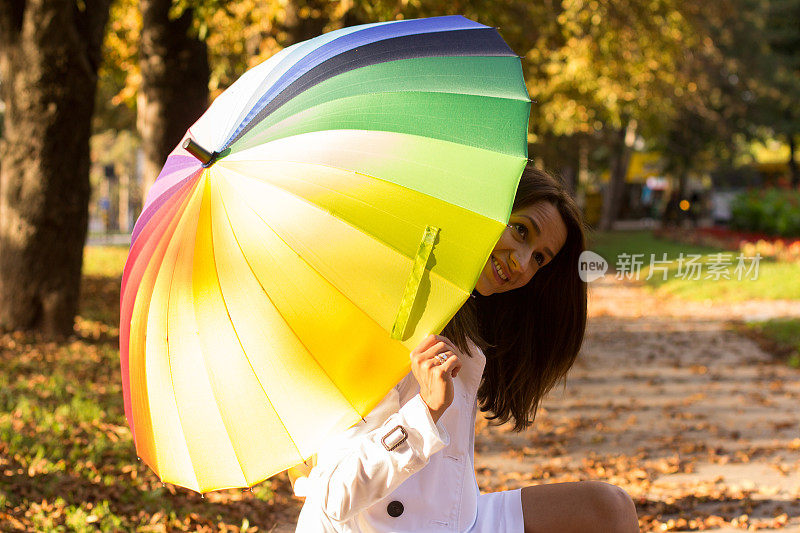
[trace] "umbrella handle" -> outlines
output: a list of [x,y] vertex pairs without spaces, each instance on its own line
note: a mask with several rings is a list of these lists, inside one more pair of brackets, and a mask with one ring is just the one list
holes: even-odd
[[204,167],[210,166],[214,161],[218,153],[216,152],[210,152],[198,144],[195,140],[189,137],[182,142],[182,147],[201,162]]

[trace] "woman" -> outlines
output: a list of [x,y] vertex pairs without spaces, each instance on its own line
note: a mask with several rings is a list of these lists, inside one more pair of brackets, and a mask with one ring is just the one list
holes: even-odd
[[320,452],[308,480],[308,493],[296,531],[387,532],[469,531],[474,532],[620,532],[639,531],[634,504],[623,490],[601,482],[562,483],[480,495],[474,475],[473,454],[475,417],[478,405],[498,422],[513,421],[516,431],[530,426],[542,397],[568,372],[582,344],[586,323],[586,285],[578,277],[578,258],[586,243],[579,209],[562,183],[529,165],[523,171],[507,229],[501,236],[477,281],[475,292],[440,335],[429,335],[411,354],[411,371],[366,418]]

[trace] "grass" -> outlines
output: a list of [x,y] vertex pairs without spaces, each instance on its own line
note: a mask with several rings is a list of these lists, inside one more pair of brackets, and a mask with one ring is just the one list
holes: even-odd
[[[744,260],[744,269],[738,276],[736,271],[738,251],[670,242],[655,238],[650,231],[596,233],[590,236],[589,249],[604,257],[609,263],[610,270],[621,264],[622,254],[644,254],[640,259],[643,263],[638,278],[646,288],[658,293],[675,296],[691,300],[715,300],[736,301],[758,299],[800,299],[800,264],[774,261],[763,258],[758,262],[757,277],[751,259]],[[702,256],[696,261],[699,265],[699,279],[689,279],[679,276],[679,257],[682,252],[687,259],[690,253]],[[660,262],[664,257],[666,253],[666,277],[661,270],[656,269],[651,273],[651,258]],[[711,273],[712,264],[720,265],[719,276]],[[726,259],[730,263],[726,265],[720,261]],[[725,272],[732,279],[724,279]],[[630,279],[638,279],[633,274]],[[746,272],[752,266],[753,270]]]
[[128,252],[128,246],[86,246],[84,250],[84,256],[83,273],[84,277],[98,276],[106,278],[121,278],[125,262]]
[[764,321],[747,323],[745,327],[756,338],[761,341],[765,348],[779,356],[786,359],[789,365],[795,368],[800,368],[800,319],[794,318],[782,318]]
[[86,247],[81,299],[75,335],[59,344],[21,333],[0,334],[0,531],[268,531],[293,504],[287,479],[281,476],[257,485],[253,490],[226,490],[202,496],[188,490],[162,483],[137,457],[123,413],[118,344],[120,278],[127,253],[127,247]]

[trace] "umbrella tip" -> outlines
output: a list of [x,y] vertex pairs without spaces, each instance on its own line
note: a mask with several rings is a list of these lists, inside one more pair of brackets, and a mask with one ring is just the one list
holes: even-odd
[[184,140],[182,147],[195,157],[206,167],[210,166],[216,160],[217,152],[210,152],[201,146],[193,139],[189,137]]

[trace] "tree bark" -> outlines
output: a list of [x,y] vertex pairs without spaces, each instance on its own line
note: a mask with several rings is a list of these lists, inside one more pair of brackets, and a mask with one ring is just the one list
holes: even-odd
[[190,34],[193,12],[188,8],[176,20],[169,17],[172,0],[139,0],[142,16],[142,26],[140,52],[140,66],[142,81],[137,103],[137,125],[141,136],[144,156],[143,170],[145,195],[154,181],[170,152],[174,149],[188,129],[207,109],[209,97],[208,85],[210,73],[206,43]]
[[4,120],[4,137],[0,143],[0,159],[4,162],[0,171],[0,329],[36,331],[52,337],[71,335],[78,306],[83,248],[86,239],[90,190],[89,174],[90,154],[89,141],[103,34],[109,11],[110,0],[86,0],[82,4],[69,0],[0,0],[0,75],[3,99],[6,105]]
[[613,223],[617,220],[623,197],[626,177],[637,126],[636,120],[631,120],[626,127],[620,129],[615,136],[614,147],[610,171],[609,182],[603,198],[602,212],[598,230],[607,231],[612,229]]
[[677,196],[679,200],[684,199],[688,196],[687,192],[688,184],[688,176],[690,167],[690,163],[687,159],[681,158],[681,164],[677,167],[678,185],[676,190]]

